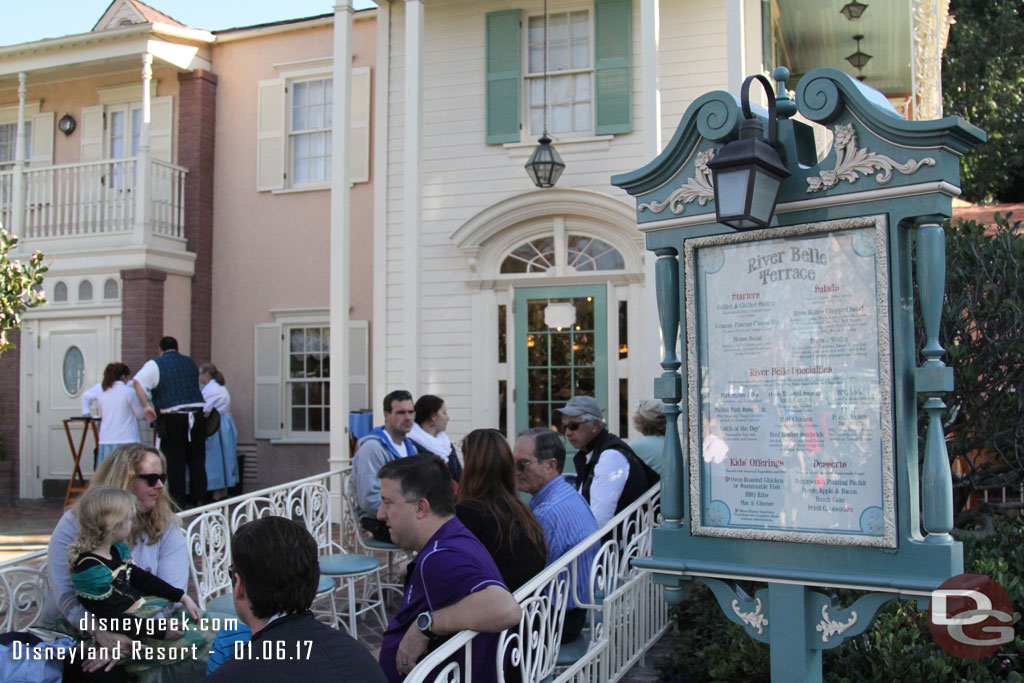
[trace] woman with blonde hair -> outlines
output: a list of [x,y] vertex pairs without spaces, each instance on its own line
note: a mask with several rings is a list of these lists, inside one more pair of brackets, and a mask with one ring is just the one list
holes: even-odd
[[[118,447],[103,461],[89,482],[89,489],[101,486],[115,486],[134,495],[136,501],[132,528],[126,541],[134,563],[173,586],[186,586],[188,579],[187,545],[180,521],[174,511],[166,487],[166,461],[158,450],[140,443]],[[73,508],[63,514],[49,540],[47,568],[49,587],[41,618],[41,626],[53,629],[61,615],[75,628],[88,625],[85,609],[77,598],[67,563],[68,548],[78,536],[80,525]],[[107,659],[70,663],[65,668],[65,681],[77,680],[83,667],[86,672],[113,665]],[[86,629],[84,635],[95,636],[100,646],[111,647],[120,641],[122,649],[130,648],[130,639],[122,635]]]
[[456,516],[485,546],[493,558],[508,589],[514,591],[545,568],[547,555],[547,546],[543,530],[530,509],[519,499],[516,486],[515,467],[511,448],[502,434],[495,429],[478,429],[469,433],[462,442],[464,467],[459,487]]

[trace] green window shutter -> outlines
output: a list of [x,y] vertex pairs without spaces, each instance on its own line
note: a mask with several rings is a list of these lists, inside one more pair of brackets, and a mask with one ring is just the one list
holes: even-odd
[[497,144],[520,141],[521,83],[521,45],[520,10],[514,9],[486,14],[486,115],[487,119],[486,144]]
[[595,45],[595,134],[619,134],[632,132],[631,25],[631,0],[595,0],[594,7]]

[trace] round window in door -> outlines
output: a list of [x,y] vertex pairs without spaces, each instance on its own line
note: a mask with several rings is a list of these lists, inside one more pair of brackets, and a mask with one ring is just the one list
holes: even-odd
[[84,361],[83,354],[77,346],[71,346],[67,350],[64,356],[62,367],[64,389],[71,395],[76,395],[81,391],[84,380]]

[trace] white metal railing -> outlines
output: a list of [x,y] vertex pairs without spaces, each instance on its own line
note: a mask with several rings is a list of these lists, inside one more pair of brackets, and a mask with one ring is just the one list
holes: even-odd
[[[0,219],[3,225],[25,239],[127,233],[144,228],[138,214],[137,195],[143,188],[139,180],[139,162],[136,157],[24,169],[25,210],[23,227],[14,225],[14,177],[18,170],[0,171]],[[153,160],[148,169],[150,182],[146,216],[155,234],[181,238],[184,234],[184,190],[186,169],[166,162]]]
[[[523,681],[544,681],[589,683],[593,681],[618,681],[669,626],[668,607],[663,598],[661,587],[653,583],[649,573],[633,568],[630,563],[633,558],[650,555],[652,530],[659,518],[660,483],[518,590],[515,595],[524,611],[519,627],[501,633],[495,664],[498,681],[505,681],[503,663],[507,660],[519,670]],[[454,636],[420,662],[405,679],[407,683],[431,680],[447,683],[472,680],[472,649],[476,632],[465,631]],[[589,643],[584,654],[564,669],[556,665],[569,590],[587,596],[578,605],[589,609]],[[576,585],[576,563],[596,543],[600,548],[590,567],[589,584],[581,590]]]
[[[0,633],[27,628],[37,623],[47,591],[48,581],[46,570],[47,550],[39,550],[0,563]],[[181,512],[180,516],[185,529],[205,516],[244,519],[244,514],[232,515],[236,509],[244,508],[251,499],[272,500],[275,513],[286,514],[290,508],[289,501],[301,495],[306,487],[319,485],[326,486],[333,494],[340,491],[340,477],[348,468],[333,470]],[[224,525],[210,525],[188,539],[191,554],[189,587],[191,593],[209,595],[211,587],[208,583],[222,577],[224,585],[228,585],[227,568],[230,562],[226,544],[203,535],[230,534],[233,529]],[[354,523],[342,516],[343,539],[349,538],[343,531],[353,529]],[[209,552],[211,548],[223,547],[223,552]],[[194,556],[198,548],[203,548],[201,557]],[[319,523],[318,532],[325,526]]]

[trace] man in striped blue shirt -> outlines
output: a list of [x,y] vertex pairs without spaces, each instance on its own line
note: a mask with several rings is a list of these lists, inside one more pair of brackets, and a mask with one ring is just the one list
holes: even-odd
[[[540,427],[525,430],[519,434],[513,450],[517,474],[518,489],[532,495],[530,506],[544,530],[548,546],[548,565],[552,564],[599,528],[589,505],[580,493],[567,482],[562,475],[566,453],[560,437],[553,431]],[[591,567],[600,543],[596,543],[577,559],[574,591],[569,597],[561,642],[566,643],[578,638],[586,620],[586,610],[577,606],[577,602],[590,602],[589,585]]]

